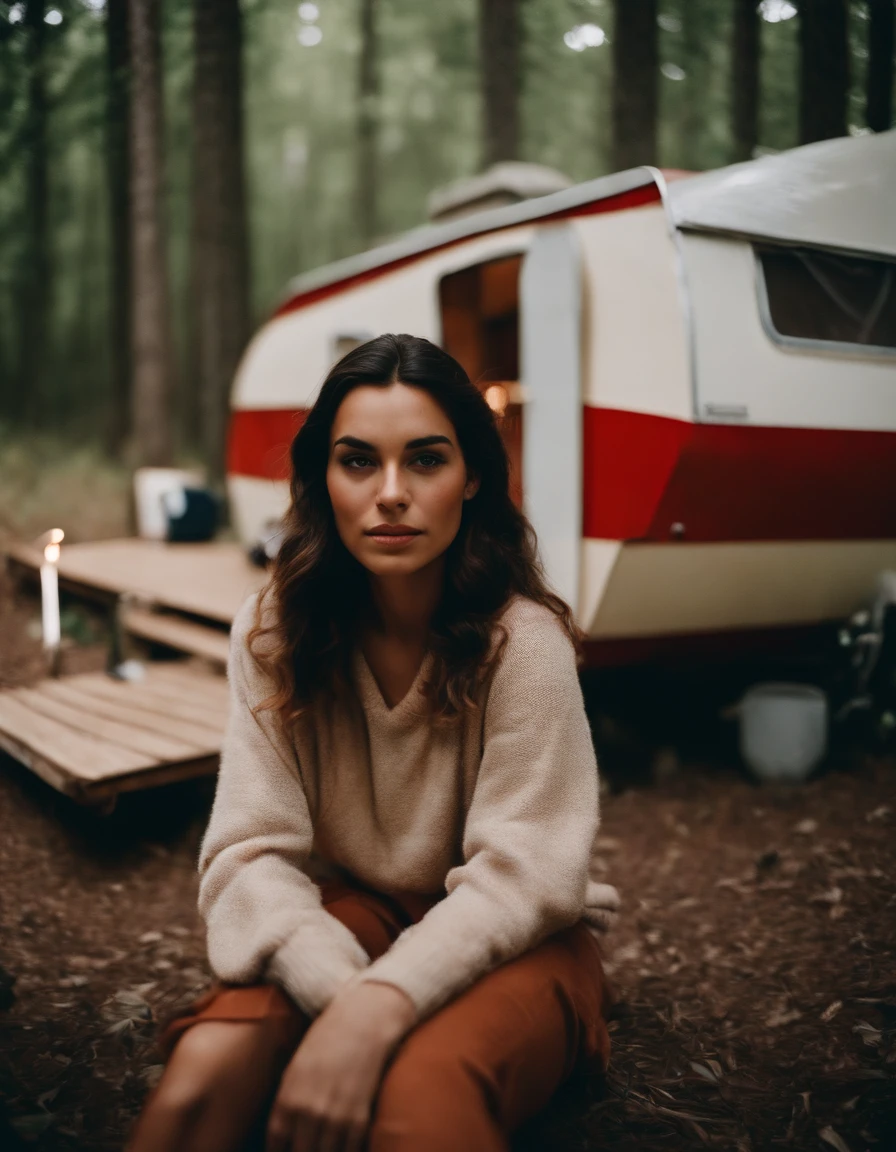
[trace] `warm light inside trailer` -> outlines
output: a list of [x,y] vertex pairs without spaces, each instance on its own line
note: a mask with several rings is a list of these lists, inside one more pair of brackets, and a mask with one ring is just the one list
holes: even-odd
[[489,386],[485,392],[485,398],[490,408],[499,416],[503,416],[506,410],[509,400],[509,395],[507,389],[501,384],[496,383]]

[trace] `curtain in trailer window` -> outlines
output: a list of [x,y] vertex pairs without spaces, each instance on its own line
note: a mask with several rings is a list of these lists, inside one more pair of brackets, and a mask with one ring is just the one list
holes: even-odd
[[799,248],[758,248],[757,252],[768,306],[768,317],[775,336],[827,343],[852,344],[866,347],[896,349],[896,263],[874,258],[844,255]]

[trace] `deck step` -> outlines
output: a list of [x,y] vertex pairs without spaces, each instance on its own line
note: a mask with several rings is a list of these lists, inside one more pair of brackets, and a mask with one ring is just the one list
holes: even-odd
[[40,681],[34,687],[0,690],[0,747],[59,791],[84,804],[102,803],[121,793],[216,772],[227,712],[227,683],[224,677],[197,664],[174,660],[147,665],[145,677],[140,681],[120,682],[103,673],[90,673]]
[[220,629],[195,622],[173,614],[157,612],[142,607],[128,607],[121,612],[121,623],[124,631],[141,639],[165,645],[178,651],[201,657],[218,665],[226,665],[228,655],[229,639],[228,633]]

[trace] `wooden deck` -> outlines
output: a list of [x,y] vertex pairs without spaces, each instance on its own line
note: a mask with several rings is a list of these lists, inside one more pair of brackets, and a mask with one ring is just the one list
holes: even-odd
[[[34,687],[0,691],[0,747],[59,791],[84,804],[109,805],[118,794],[216,772],[227,713],[227,682],[220,672],[227,660],[229,626],[244,598],[264,585],[268,574],[251,564],[237,543],[170,544],[136,539],[125,539],[63,546],[58,566],[60,587],[106,604],[115,612],[121,632],[201,659],[186,661],[167,660],[146,663],[146,678],[133,682],[118,681],[101,672],[45,680]],[[35,578],[43,556],[29,544],[7,543],[4,550],[12,568]]]
[[170,662],[147,665],[145,680],[134,682],[118,681],[100,672],[42,681],[37,687],[0,691],[0,747],[62,793],[82,803],[100,803],[120,793],[216,772],[227,712],[227,683],[224,677],[192,664]]
[[[241,546],[234,542],[185,543],[175,544],[132,538],[62,546],[58,569],[61,586],[109,600],[125,595],[152,605],[171,609],[229,625],[245,597],[263,586],[268,576],[265,571],[251,564]],[[41,553],[30,545],[14,542],[5,546],[6,555],[12,563],[36,573],[42,560]]]

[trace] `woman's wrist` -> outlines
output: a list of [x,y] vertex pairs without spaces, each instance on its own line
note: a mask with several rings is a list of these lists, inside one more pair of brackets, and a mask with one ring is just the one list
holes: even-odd
[[351,1016],[361,1029],[387,1050],[394,1048],[413,1028],[417,1021],[417,1009],[410,997],[397,986],[384,982],[365,980],[353,983],[335,997],[341,1009]]

